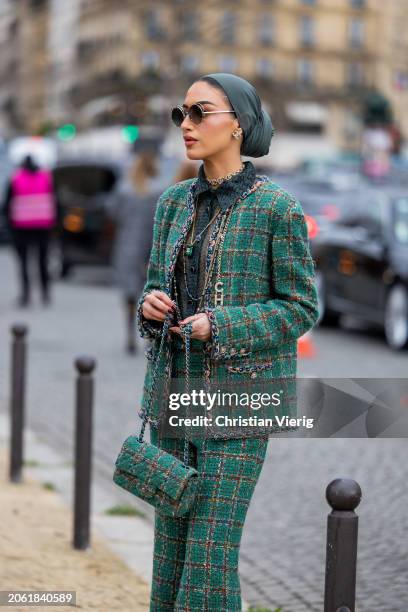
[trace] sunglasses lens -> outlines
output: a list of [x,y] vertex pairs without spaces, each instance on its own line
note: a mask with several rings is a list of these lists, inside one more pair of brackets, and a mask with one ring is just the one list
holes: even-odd
[[171,117],[174,124],[178,127],[183,123],[184,119],[184,115],[182,111],[179,107],[174,107],[172,110]]
[[194,124],[198,124],[202,122],[203,116],[200,106],[193,104],[190,108],[190,116],[191,120]]

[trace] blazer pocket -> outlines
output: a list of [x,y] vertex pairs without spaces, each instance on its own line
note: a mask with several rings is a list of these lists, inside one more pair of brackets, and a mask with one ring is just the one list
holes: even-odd
[[263,362],[261,363],[250,364],[244,365],[227,365],[228,372],[233,373],[246,375],[251,378],[257,378],[260,373],[273,369],[277,365],[273,362]]

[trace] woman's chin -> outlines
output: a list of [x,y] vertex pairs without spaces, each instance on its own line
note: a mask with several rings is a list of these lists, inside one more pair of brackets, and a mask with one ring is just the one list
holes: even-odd
[[186,155],[188,159],[193,160],[197,160],[202,159],[202,151],[198,150],[199,151],[191,150],[195,147],[191,148],[187,148],[186,151]]

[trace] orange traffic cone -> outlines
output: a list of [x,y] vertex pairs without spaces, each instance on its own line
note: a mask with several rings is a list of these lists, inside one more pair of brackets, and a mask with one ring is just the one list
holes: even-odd
[[298,339],[297,348],[298,346],[298,357],[305,358],[310,358],[316,356],[316,349],[313,341],[311,335],[312,335],[310,330],[307,332]]

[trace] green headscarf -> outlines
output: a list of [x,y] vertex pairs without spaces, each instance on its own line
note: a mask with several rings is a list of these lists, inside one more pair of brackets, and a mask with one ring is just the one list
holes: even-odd
[[274,129],[270,117],[261,106],[261,101],[256,90],[249,82],[242,78],[233,74],[227,73],[212,73],[199,78],[199,80],[204,78],[213,81],[221,87],[227,96],[232,107],[235,112],[244,135],[244,139],[241,148],[241,154],[245,156],[256,157],[260,157],[268,154],[271,140],[274,134]]

